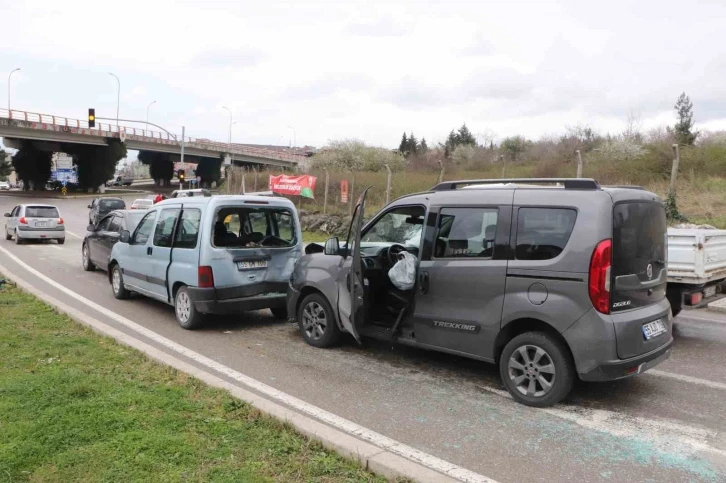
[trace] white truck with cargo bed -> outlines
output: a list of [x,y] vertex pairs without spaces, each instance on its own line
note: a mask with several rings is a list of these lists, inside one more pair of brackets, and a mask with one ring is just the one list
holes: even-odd
[[674,316],[685,306],[699,306],[706,300],[726,291],[726,234],[726,230],[721,230],[706,228],[669,228],[667,233],[668,239],[668,275],[667,294]]

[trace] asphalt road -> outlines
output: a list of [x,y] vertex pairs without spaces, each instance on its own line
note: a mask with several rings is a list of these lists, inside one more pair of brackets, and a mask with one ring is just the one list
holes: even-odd
[[[191,333],[178,327],[171,307],[138,296],[125,301],[115,300],[104,272],[85,273],[81,267],[81,244],[87,222],[87,199],[47,200],[58,206],[69,230],[65,245],[47,244],[20,245],[0,240],[0,246],[41,273],[74,292],[161,335],[255,379],[379,433],[437,457],[502,482],[726,482],[726,316],[702,310],[683,312],[674,325],[675,344],[672,358],[649,373],[613,383],[578,383],[566,402],[550,409],[533,409],[514,403],[503,389],[495,366],[453,356],[374,342],[358,347],[352,339],[333,349],[323,350],[310,347],[300,338],[295,324],[274,321],[266,310],[235,317],[211,319],[206,328]],[[52,296],[126,333],[132,331],[24,269],[6,253],[0,251],[0,263]],[[0,213],[9,212],[15,204],[28,201],[8,195],[0,196]],[[156,342],[138,337],[156,346]]]

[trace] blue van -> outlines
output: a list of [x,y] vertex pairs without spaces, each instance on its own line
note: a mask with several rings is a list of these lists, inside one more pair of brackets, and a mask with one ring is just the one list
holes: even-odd
[[269,308],[276,318],[286,319],[286,294],[288,282],[296,261],[302,256],[303,243],[299,220],[294,204],[285,198],[260,196],[234,195],[206,197],[186,197],[166,200],[154,205],[131,232],[123,231],[109,258],[108,272],[114,295],[117,299],[124,299],[134,292],[174,305],[177,322],[185,329],[200,328],[205,314],[233,314],[245,311]]

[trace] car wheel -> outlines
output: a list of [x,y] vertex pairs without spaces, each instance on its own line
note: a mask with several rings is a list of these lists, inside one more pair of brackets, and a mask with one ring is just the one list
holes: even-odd
[[89,250],[88,246],[85,242],[82,247],[82,266],[85,271],[95,271],[95,265],[91,262]]
[[326,298],[318,293],[307,295],[300,305],[297,318],[300,332],[304,340],[310,345],[321,348],[336,345],[340,338],[341,333],[336,320],[332,309]]
[[575,376],[574,365],[569,351],[563,342],[551,335],[543,332],[529,332],[520,335],[511,340],[504,348],[499,361],[500,374],[503,382],[508,391],[516,401],[528,406],[537,407],[549,407],[559,402],[566,397],[572,388]]
[[285,320],[288,318],[287,308],[285,307],[279,308],[281,307],[276,307],[278,308],[271,308],[270,310],[274,318],[278,319]]
[[63,245],[65,242],[65,238],[60,238],[62,239],[57,239],[57,243],[60,245]]
[[5,238],[7,240],[12,240],[12,236],[8,230],[6,225],[5,230],[6,231]]
[[23,241],[21,239],[19,235],[17,229],[15,232],[15,243],[18,245],[22,244]]
[[187,287],[184,286],[179,288],[176,294],[174,303],[176,319],[181,327],[187,330],[193,330],[197,328],[202,324],[203,314],[197,311],[189,295]]
[[111,281],[113,293],[116,299],[127,299],[131,293],[125,288],[123,281],[123,277],[119,265],[113,265],[111,273]]

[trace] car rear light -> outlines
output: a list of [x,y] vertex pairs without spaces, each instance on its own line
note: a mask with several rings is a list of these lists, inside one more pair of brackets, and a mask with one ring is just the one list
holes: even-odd
[[600,242],[596,247],[592,255],[589,273],[589,295],[594,308],[599,312],[605,314],[610,314],[610,276],[612,245],[612,241],[608,239]]
[[703,295],[701,292],[698,292],[690,294],[690,305],[696,305],[700,303],[703,299]]
[[21,224],[25,224],[23,225],[27,224],[27,219],[25,217],[21,217],[19,220],[20,225]]
[[64,223],[64,222],[63,218],[59,218],[58,221],[58,225],[63,225]]
[[198,266],[198,287],[203,288],[214,288],[214,280],[212,268],[211,266]]

